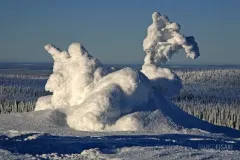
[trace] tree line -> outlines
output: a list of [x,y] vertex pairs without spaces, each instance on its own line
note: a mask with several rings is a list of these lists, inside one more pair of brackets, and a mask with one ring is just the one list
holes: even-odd
[[179,96],[172,98],[172,101],[178,106],[188,113],[197,117],[200,119],[207,121],[216,125],[220,125],[229,127],[237,129],[240,129],[240,69],[185,69],[181,70],[177,70],[176,72],[182,80],[183,84],[183,88]]

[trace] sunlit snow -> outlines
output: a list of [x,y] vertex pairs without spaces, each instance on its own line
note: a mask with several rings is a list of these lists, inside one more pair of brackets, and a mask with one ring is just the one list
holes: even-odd
[[53,72],[48,79],[45,89],[53,93],[53,95],[39,98],[35,110],[53,109],[64,108],[60,111],[66,114],[66,120],[68,125],[76,130],[89,131],[125,131],[148,130],[160,130],[164,132],[176,129],[176,125],[166,116],[162,112],[161,107],[170,107],[172,104],[165,99],[178,94],[182,86],[180,78],[174,73],[166,68],[161,68],[161,65],[171,58],[173,54],[178,52],[180,49],[184,49],[188,57],[195,59],[199,56],[199,49],[193,37],[186,37],[180,33],[180,25],[174,22],[170,22],[166,16],[162,16],[156,12],[152,14],[153,23],[149,26],[147,36],[142,44],[146,55],[141,71],[130,68],[124,68],[120,70],[116,70],[104,67],[99,60],[91,56],[81,43],[73,43],[69,46],[68,51],[62,51],[51,44],[45,45],[45,50],[50,53],[54,61],[54,65]]

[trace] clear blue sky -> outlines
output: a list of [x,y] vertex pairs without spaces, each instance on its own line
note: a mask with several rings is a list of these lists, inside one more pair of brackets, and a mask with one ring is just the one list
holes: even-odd
[[105,63],[142,63],[143,59],[145,55],[142,48],[142,42],[146,35],[147,28],[151,23],[151,15],[154,11],[158,11],[162,14],[167,15],[171,21],[177,21],[182,27],[182,32],[186,35],[193,35],[199,44],[201,57],[195,61],[187,60],[182,53],[174,57],[172,63],[180,64],[184,63],[199,64],[240,64],[240,46],[239,42],[240,32],[240,0],[147,0],[143,1],[139,0],[123,0],[119,1],[107,0],[63,0],[57,0],[53,1],[47,0],[41,0],[37,1],[31,0],[0,0],[0,62],[52,62],[51,57],[44,51],[43,46],[48,43],[51,43],[62,49],[66,50],[71,42],[81,42],[89,51],[93,55]]

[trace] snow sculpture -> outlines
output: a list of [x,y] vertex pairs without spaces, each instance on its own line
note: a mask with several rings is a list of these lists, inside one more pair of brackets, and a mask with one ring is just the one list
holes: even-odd
[[166,68],[161,68],[160,66],[167,61],[169,61],[173,55],[173,54],[178,53],[179,50],[183,48],[186,53],[186,57],[194,59],[200,56],[198,45],[195,41],[194,37],[186,37],[180,33],[180,25],[174,22],[170,22],[167,16],[164,16],[157,12],[154,12],[152,16],[153,23],[148,27],[147,36],[143,42],[143,48],[146,53],[146,55],[144,59],[144,63],[142,67],[142,72],[151,80],[153,87],[162,90],[163,94],[170,97],[176,95],[178,95],[182,85],[179,77],[168,69]]
[[38,100],[36,110],[45,109],[41,107],[49,106],[51,108],[60,108],[68,106],[73,106],[80,103],[82,99],[81,96],[83,96],[82,92],[84,91],[84,88],[93,82],[96,82],[104,76],[108,71],[103,68],[102,65],[96,58],[92,57],[82,45],[78,43],[72,43],[69,47],[67,52],[59,49],[50,44],[45,46],[45,50],[51,54],[54,61],[53,72],[50,76],[45,87],[46,91],[50,91],[54,94],[51,96],[42,97]]
[[[159,109],[160,106],[168,105],[165,96],[172,96],[178,93],[182,86],[180,78],[175,74],[166,68],[160,68],[160,65],[170,59],[173,54],[183,48],[187,54],[187,57],[196,58],[199,56],[199,49],[193,37],[185,37],[179,33],[180,27],[177,23],[171,23],[166,16],[162,16],[156,12],[153,15],[153,23],[148,29],[148,35],[144,41],[143,46],[146,55],[141,72],[130,68],[126,68],[116,71],[110,68],[105,68],[96,58],[92,57],[84,47],[78,43],[74,43],[70,45],[67,52],[59,49],[49,44],[45,46],[45,50],[52,55],[54,62],[53,72],[50,76],[45,87],[47,91],[54,93],[50,96],[40,97],[37,102],[35,110],[54,109],[62,108],[61,111],[65,113],[67,124],[74,129],[87,131],[120,130],[120,131],[149,129],[158,127],[163,128],[166,123],[159,124],[158,120],[167,121]],[[162,98],[162,102],[158,101]],[[156,97],[156,91],[158,94]]]

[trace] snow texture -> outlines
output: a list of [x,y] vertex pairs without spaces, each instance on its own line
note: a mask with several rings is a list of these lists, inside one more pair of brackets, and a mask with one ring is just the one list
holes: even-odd
[[[100,159],[104,160],[121,159],[140,159],[182,159],[182,160],[189,159],[233,159],[239,160],[240,152],[236,150],[240,147],[234,148],[238,145],[228,143],[224,141],[225,139],[220,140],[218,139],[198,136],[186,135],[187,136],[179,135],[146,136],[114,136],[92,137],[63,137],[44,135],[36,139],[27,142],[21,139],[29,135],[22,135],[10,138],[8,140],[0,139],[1,143],[3,144],[0,150],[0,159],[14,159],[18,160],[21,159],[25,160],[26,159],[32,160],[33,159],[66,159],[77,160],[82,159],[93,160]],[[191,137],[200,137],[197,142],[191,141]],[[15,144],[15,147],[11,147],[11,142]],[[3,138],[7,138],[9,137],[4,135]],[[239,140],[235,142],[239,144]],[[214,142],[214,144],[210,143]]]
[[[77,159],[75,160],[84,159],[157,159],[239,159],[240,154],[239,150],[239,140],[233,140],[234,143],[229,143],[227,138],[221,138],[196,135],[181,135],[176,134],[156,135],[136,135],[100,136],[102,137],[94,136],[86,136],[84,137],[80,136],[76,137],[62,136],[55,136],[47,134],[41,134],[39,137],[39,133],[22,133],[15,136],[1,135],[0,140],[1,143],[0,148],[0,159],[32,159]],[[25,137],[35,136],[38,135],[36,139],[25,140]]]
[[200,56],[199,49],[197,44],[195,41],[194,37],[186,37],[180,33],[180,25],[175,22],[170,22],[167,16],[163,16],[159,13],[158,12],[154,12],[152,16],[153,23],[148,27],[148,34],[143,43],[143,48],[144,50],[147,54],[144,60],[144,65],[152,64],[158,66],[158,65],[170,60],[173,55],[173,54],[177,53],[180,49],[184,49],[185,52],[187,57],[194,59]]
[[[188,57],[195,59],[199,56],[199,49],[193,37],[186,37],[179,33],[180,27],[177,23],[170,22],[166,16],[162,16],[156,12],[153,15],[153,22],[148,29],[148,35],[144,41],[143,46],[146,56],[141,71],[130,68],[124,68],[117,71],[111,68],[103,67],[99,60],[91,56],[81,43],[73,43],[69,46],[68,51],[62,51],[51,44],[45,45],[45,50],[50,53],[54,61],[53,73],[50,76],[45,87],[46,90],[52,92],[52,95],[38,98],[35,110],[53,109],[64,108],[60,111],[66,114],[67,124],[73,129],[85,131],[125,131],[148,130],[160,130],[167,133],[170,130],[177,130],[178,126],[174,123],[162,112],[161,107],[171,107],[171,103],[167,101],[165,97],[170,97],[178,94],[182,86],[181,79],[174,73],[166,68],[161,68],[160,65],[170,59],[173,54],[178,52],[179,49],[184,49]],[[164,101],[159,101],[160,98]]]
[[153,23],[149,26],[147,32],[147,36],[143,42],[143,48],[146,53],[146,55],[144,59],[144,63],[142,67],[142,71],[152,82],[153,88],[157,88],[162,90],[164,95],[171,97],[172,96],[178,95],[180,90],[182,86],[180,79],[177,75],[166,68],[161,68],[160,66],[167,61],[170,61],[171,57],[181,49],[183,49],[186,53],[186,57],[194,59],[200,56],[198,45],[195,41],[194,37],[186,37],[180,33],[180,25],[175,22],[170,22],[167,16],[162,15],[158,12],[154,12],[152,16]]

